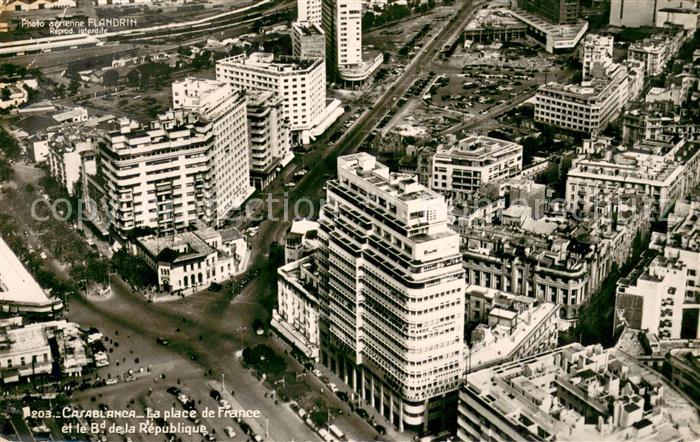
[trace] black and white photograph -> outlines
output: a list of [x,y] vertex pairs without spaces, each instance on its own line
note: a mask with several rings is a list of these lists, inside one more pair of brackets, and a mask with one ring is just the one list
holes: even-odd
[[0,442],[161,442],[687,442],[700,441],[700,0],[0,0]]

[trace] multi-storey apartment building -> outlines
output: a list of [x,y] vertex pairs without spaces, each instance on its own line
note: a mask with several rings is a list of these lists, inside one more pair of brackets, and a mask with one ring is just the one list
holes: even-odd
[[292,26],[291,38],[292,42],[292,52],[293,56],[301,58],[314,59],[320,58],[325,60],[325,54],[326,46],[324,33],[320,25],[314,23],[304,22],[294,22]]
[[595,209],[597,202],[621,193],[633,193],[646,200],[651,206],[651,215],[656,217],[665,215],[674,202],[684,198],[700,181],[700,156],[698,143],[682,141],[674,143],[647,141],[637,143],[631,148],[621,151],[609,146],[602,155],[590,155],[580,156],[573,161],[572,166],[567,175],[566,194],[568,210],[588,212]]
[[265,53],[253,53],[249,55],[242,54],[217,61],[216,71],[217,79],[248,91],[272,92],[282,99],[285,114],[289,121],[290,129],[295,137],[305,143],[309,143],[311,136],[310,131],[326,117],[326,81],[325,63],[324,59],[303,59],[291,57],[276,60],[273,54]]
[[432,160],[432,172],[429,186],[434,190],[459,200],[465,200],[484,185],[493,181],[515,177],[520,174],[522,167],[522,146],[514,142],[478,135],[472,135],[453,143],[439,146]]
[[97,177],[104,192],[105,202],[103,210],[108,221],[116,230],[123,233],[138,227],[151,227],[162,233],[184,229],[199,218],[211,225],[219,225],[228,212],[240,206],[251,193],[247,169],[249,165],[247,152],[248,146],[245,113],[245,98],[239,93],[232,93],[215,111],[203,115],[194,110],[182,109],[167,112],[151,123],[150,128],[136,127],[123,119],[119,129],[105,133],[97,148]]
[[605,72],[613,62],[613,57],[612,59],[614,41],[613,37],[595,34],[589,34],[584,40],[582,58],[582,80],[588,80],[592,78],[591,72],[594,68]]
[[250,157],[250,176],[251,184],[257,189],[264,189],[274,179],[280,167],[284,167],[292,160],[294,156],[291,150],[291,142],[289,124],[285,111],[282,98],[271,92],[267,91],[247,94],[247,116],[250,147],[249,153]]
[[379,411],[401,430],[410,429],[423,434],[438,431],[453,422],[455,393],[464,366],[463,339],[465,281],[459,251],[459,236],[447,227],[447,205],[443,197],[419,184],[413,175],[394,173],[366,152],[338,158],[338,178],[328,182],[327,197],[320,216],[321,245],[319,264],[323,275],[319,290],[321,321],[321,362],[339,375],[361,398]]
[[505,441],[557,440],[584,441],[604,440],[609,441],[635,440],[639,441],[682,440],[697,431],[699,421],[695,409],[689,400],[675,390],[658,374],[642,366],[623,352],[615,349],[604,350],[599,344],[586,347],[575,343],[544,353],[469,374],[459,392],[459,414],[457,438],[462,441],[482,440]]
[[205,207],[216,224],[233,210],[238,209],[254,191],[250,183],[250,164],[249,139],[246,127],[246,102],[243,92],[232,88],[229,84],[215,80],[189,78],[172,84],[173,104],[174,109],[183,109],[195,112],[203,119],[211,123],[213,139],[212,147],[207,153],[210,169],[208,175],[209,184],[205,191]]
[[301,22],[305,22],[321,26],[322,22],[322,0],[297,0],[297,21]]
[[626,110],[621,117],[623,144],[632,144],[645,140],[669,142],[676,138],[682,138],[688,141],[700,141],[700,123],[694,115],[685,113],[681,110],[670,110],[651,105],[640,105]]
[[88,137],[59,135],[48,142],[48,149],[47,162],[52,177],[67,190],[70,195],[75,195],[76,185],[80,180],[81,176],[81,166],[89,169],[85,172],[94,174],[95,166],[95,154],[93,141]]
[[628,79],[626,66],[613,63],[602,76],[584,81],[579,85],[565,85],[552,82],[541,86],[537,91],[535,106],[535,121],[573,131],[589,133],[601,133],[609,123],[616,119],[628,98]]
[[655,76],[661,74],[666,66],[666,65],[679,50],[684,41],[685,33],[681,27],[675,26],[665,26],[661,32],[639,41],[631,43],[628,49],[628,59],[643,61],[648,76]]
[[579,0],[518,0],[518,6],[523,9],[537,14],[556,24],[573,24],[577,22],[579,17]]
[[654,248],[661,251],[660,255],[641,263],[629,276],[620,280],[617,287],[615,324],[619,325],[623,324],[631,328],[647,330],[662,339],[700,339],[700,221],[699,223],[700,207],[696,202],[689,206],[680,204],[675,217],[669,217],[669,224],[675,219],[681,218],[677,225],[669,225],[668,234],[655,238]]
[[271,324],[275,329],[307,357],[314,360],[319,361],[320,336],[319,327],[319,307],[318,292],[320,275],[315,256],[307,256],[278,268],[278,299],[277,308],[273,310]]

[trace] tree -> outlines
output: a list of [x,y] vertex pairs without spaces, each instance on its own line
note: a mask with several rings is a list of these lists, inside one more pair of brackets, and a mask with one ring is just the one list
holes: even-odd
[[127,74],[127,81],[130,86],[135,87],[139,86],[140,82],[141,76],[138,70],[136,69],[131,69]]
[[73,77],[70,81],[68,88],[70,96],[71,95],[76,95],[79,90],[80,86],[80,81]]
[[11,96],[11,92],[9,88],[7,87],[3,87],[2,92],[2,100],[4,101],[9,100]]
[[4,128],[0,126],[0,152],[6,157],[10,159],[17,159],[21,153],[21,149],[18,143],[14,137],[7,132]]
[[106,87],[112,87],[117,86],[117,85],[119,81],[119,74],[117,70],[113,69],[108,69],[103,75],[103,85]]

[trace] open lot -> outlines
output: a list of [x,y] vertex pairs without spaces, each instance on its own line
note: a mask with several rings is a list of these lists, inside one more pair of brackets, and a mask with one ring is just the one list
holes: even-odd
[[[436,7],[432,10],[419,16],[413,16],[409,19],[403,20],[393,24],[381,26],[363,34],[363,47],[391,54],[393,60],[385,60],[385,62],[402,62],[414,55],[414,51],[420,48],[422,44],[439,31],[444,25],[459,9],[459,3],[455,1],[455,4],[446,6],[442,5]],[[399,56],[399,50],[417,34],[425,25],[431,25],[428,32],[412,51],[404,56]]]

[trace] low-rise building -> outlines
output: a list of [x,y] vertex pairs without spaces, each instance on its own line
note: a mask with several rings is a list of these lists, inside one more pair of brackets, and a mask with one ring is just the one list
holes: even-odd
[[76,0],[9,0],[2,6],[8,11],[31,11],[45,9],[56,9],[73,8],[77,6]]
[[430,185],[431,189],[458,200],[464,200],[489,182],[518,176],[522,168],[522,146],[514,142],[478,135],[473,135],[453,143],[439,146],[432,160],[432,171]]
[[494,41],[505,42],[526,37],[527,33],[527,27],[524,23],[512,16],[511,11],[506,8],[483,8],[478,10],[471,20],[467,24],[464,29],[464,39],[479,43],[488,44]]
[[615,324],[648,331],[657,335],[662,339],[700,339],[700,265],[700,206],[692,204],[686,216],[675,226],[669,225],[668,235],[656,237],[654,248],[663,251],[659,255],[648,259],[639,264],[627,277],[620,280],[617,286]]
[[8,109],[21,106],[29,100],[29,93],[25,87],[24,80],[11,83],[0,83],[0,109]]
[[615,349],[604,349],[599,345],[584,346],[575,343],[545,353],[468,374],[459,394],[457,439],[464,441],[489,439],[514,441],[553,440],[590,441],[595,440],[618,441],[630,440],[647,441],[696,439],[700,432],[700,423],[695,408],[687,398],[676,391],[658,374],[638,364],[634,359]]
[[273,310],[271,324],[275,329],[295,347],[299,349],[307,357],[319,362],[320,337],[319,330],[319,307],[317,295],[318,291],[320,274],[314,256],[306,256],[299,260],[289,263],[278,269],[278,297],[277,308]]
[[683,43],[685,38],[685,32],[682,27],[670,25],[664,27],[663,31],[639,41],[631,43],[628,49],[628,59],[643,61],[648,76],[656,76],[662,73],[667,64],[679,50]]
[[78,123],[87,121],[89,116],[86,108],[82,107],[75,107],[52,115],[52,117],[56,122],[60,124],[67,123]]
[[50,345],[42,324],[38,323],[24,327],[0,331],[0,374],[3,384],[17,382],[35,375],[51,373],[53,360]]
[[566,192],[567,207],[570,211],[589,212],[596,209],[596,202],[625,192],[636,194],[651,204],[652,217],[664,216],[674,202],[683,199],[700,181],[700,145],[682,140],[673,144],[653,141],[640,142],[629,148],[615,148],[608,146],[602,154],[580,156],[573,161],[572,166],[567,175]]
[[508,361],[519,359],[553,349],[557,346],[558,336],[559,308],[557,304],[539,301],[530,297],[514,295],[496,290],[471,285],[466,288],[465,315],[465,324],[472,325],[477,324],[471,333],[471,339],[465,352],[467,373],[498,365]]
[[49,296],[41,287],[27,270],[19,259],[4,240],[0,237],[0,311],[7,313],[28,313],[51,314],[63,308],[62,300]]
[[159,291],[176,294],[189,294],[207,288],[211,283],[224,281],[244,270],[241,265],[245,260],[245,255],[249,253],[242,236],[226,234],[199,224],[197,231],[183,232],[165,236],[150,235],[137,238],[135,242],[136,254],[142,257],[157,275]]
[[588,22],[582,19],[574,20],[570,20],[560,23],[554,22],[541,15],[515,6],[511,6],[512,16],[522,22],[527,28],[527,35],[542,45],[548,53],[558,53],[572,50],[576,47],[588,30]]

